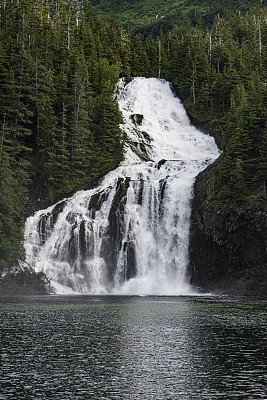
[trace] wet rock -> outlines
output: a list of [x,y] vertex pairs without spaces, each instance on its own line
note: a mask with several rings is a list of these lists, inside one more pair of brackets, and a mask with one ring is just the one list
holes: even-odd
[[45,214],[40,218],[39,223],[38,229],[40,238],[40,242],[41,246],[47,239],[50,235],[57,220],[59,215],[63,210],[66,204],[66,201],[62,201],[55,205],[55,206],[52,210],[52,211],[46,214]]
[[80,254],[83,260],[84,258],[85,260],[86,254],[87,245],[86,242],[86,236],[85,221],[82,221],[80,225],[79,232],[79,248]]
[[144,142],[129,142],[129,144],[133,152],[139,157],[141,161],[151,161],[151,157],[149,155],[147,151],[148,145],[143,143]]
[[50,281],[47,277],[43,272],[36,272],[29,268],[19,269],[19,270],[15,272],[8,272],[4,277],[0,277],[0,295],[46,295],[51,293],[50,285]]
[[109,195],[111,188],[111,187],[108,189],[106,189],[100,192],[98,192],[92,195],[88,206],[88,211],[89,209],[91,213],[91,217],[94,218],[95,216],[96,211],[99,211],[104,202],[106,201]]
[[117,63],[117,67],[118,65],[120,69],[120,78],[124,78],[126,83],[128,83],[132,80],[133,76],[133,75],[129,68],[121,66],[121,64],[119,63]]
[[136,276],[137,271],[136,258],[136,254],[135,245],[134,241],[128,241],[124,243],[124,253],[126,256],[126,262],[127,268],[125,272],[125,280],[128,280]]
[[191,283],[205,290],[224,293],[244,295],[249,294],[267,294],[267,200],[262,198],[253,201],[249,204],[236,205],[232,203],[227,204],[219,213],[207,201],[207,190],[208,184],[216,165],[215,163],[199,174],[195,184],[191,220],[190,249],[190,260],[189,271]]
[[143,131],[141,131],[141,136],[142,134],[143,139],[150,143],[151,142],[151,138],[149,134],[147,132]]
[[162,165],[163,166],[166,162],[166,161],[167,160],[164,159],[160,160],[157,164],[157,169],[160,169]]
[[142,124],[144,116],[141,114],[134,114],[130,115],[130,118],[132,122],[133,122],[135,126],[140,126]]
[[[136,272],[134,249],[131,243],[126,244],[128,245],[122,243],[125,230],[125,223],[124,219],[125,213],[125,208],[127,197],[126,197],[131,178],[127,177],[118,179],[116,189],[116,193],[113,199],[108,219],[109,223],[108,229],[102,243],[101,254],[105,261],[108,268],[108,279],[111,283],[113,281],[117,266],[117,260],[120,249],[127,250],[126,263],[123,280],[128,277],[133,277]],[[129,260],[129,266],[127,263]],[[126,248],[122,247],[126,246]]]

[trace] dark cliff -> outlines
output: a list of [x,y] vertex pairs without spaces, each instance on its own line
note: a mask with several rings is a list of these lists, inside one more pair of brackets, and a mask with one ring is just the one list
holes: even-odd
[[218,213],[209,202],[207,194],[208,183],[216,167],[216,162],[198,175],[194,188],[194,197],[192,207],[190,243],[190,260],[189,271],[191,283],[205,291],[224,294],[247,295],[267,295],[267,198],[252,199],[249,204],[236,205],[230,202]]

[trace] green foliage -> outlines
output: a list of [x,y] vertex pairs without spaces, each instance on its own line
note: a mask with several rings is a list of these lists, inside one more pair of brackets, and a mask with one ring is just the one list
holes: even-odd
[[219,210],[228,201],[244,201],[256,193],[266,197],[266,178],[267,174],[266,163],[266,122],[267,118],[266,103],[267,98],[266,77],[267,30],[266,23],[266,9],[257,7],[243,16],[240,12],[230,13],[227,19],[217,18],[210,31],[197,26],[186,30],[182,27],[176,28],[166,36],[164,45],[167,50],[167,55],[164,67],[164,72],[168,80],[172,81],[185,101],[189,112],[196,120],[212,124],[215,133],[222,146],[224,151],[218,162],[218,166],[209,196]]
[[233,200],[239,201],[245,199],[254,193],[262,192],[266,197],[266,179],[267,175],[266,160],[263,155],[266,154],[266,140],[267,136],[266,123],[267,118],[266,105],[267,95],[265,86],[258,80],[258,86],[250,84],[247,91],[243,84],[237,85],[231,97],[231,107],[225,117],[220,121],[220,125],[224,132],[225,137],[224,146],[224,152],[215,177],[215,196],[217,204],[219,207],[224,205],[226,201]]
[[201,24],[205,26],[211,27],[215,16],[219,14],[226,15],[229,9],[237,9],[243,12],[248,11],[253,5],[260,4],[260,0],[249,0],[245,1],[239,0],[225,0],[223,3],[216,0],[199,0],[195,1],[189,0],[134,0],[92,0],[93,9],[95,13],[100,15],[107,20],[109,13],[115,11],[118,17],[119,22],[126,25],[130,20],[135,33],[140,33],[145,36],[152,35],[154,38],[159,36],[161,32],[165,34],[172,30],[174,26],[187,26]]
[[76,190],[88,188],[95,180],[116,166],[123,158],[123,137],[119,126],[122,121],[120,113],[112,95],[119,77],[119,66],[128,53],[128,35],[119,25],[114,15],[110,15],[108,23],[94,17],[89,2],[85,1],[82,8],[77,8],[77,3],[67,2],[63,0],[36,2],[28,0],[0,0],[0,21],[1,25],[0,38],[0,125],[0,269],[12,263],[18,255],[21,249],[23,226],[22,215],[28,199],[28,186],[37,174],[46,183],[51,200],[71,194]]
[[[117,166],[122,159],[124,138],[120,129],[122,118],[117,104],[112,97],[121,67],[137,76],[165,77],[173,83],[183,99],[191,116],[199,121],[211,124],[222,145],[224,151],[218,162],[218,167],[211,186],[210,198],[219,209],[229,200],[243,201],[256,193],[266,196],[267,155],[266,110],[266,46],[267,40],[266,9],[259,6],[246,14],[228,11],[227,19],[221,16],[227,12],[217,1],[167,0],[163,2],[156,1],[121,0],[116,3],[116,10],[126,25],[121,26],[113,12],[115,0],[93,1],[93,10],[106,9],[106,22],[94,15],[89,2],[13,0],[0,0],[0,216],[0,269],[13,263],[21,251],[24,211],[27,202],[29,184],[38,176],[47,186],[51,201],[89,187],[100,177]],[[238,0],[233,0],[228,4],[243,10],[253,4],[253,0],[246,2],[246,7]],[[135,18],[136,27],[146,35],[146,39],[140,34],[134,35],[129,19]],[[210,20],[217,14],[213,26]]]

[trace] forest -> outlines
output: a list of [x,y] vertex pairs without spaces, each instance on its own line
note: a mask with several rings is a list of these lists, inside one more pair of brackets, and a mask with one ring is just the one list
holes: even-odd
[[93,11],[101,16],[106,21],[110,12],[115,10],[118,19],[121,24],[126,24],[130,23],[134,32],[143,34],[145,37],[150,34],[155,38],[161,33],[167,33],[178,25],[183,25],[189,27],[196,24],[211,28],[215,15],[227,16],[228,12],[235,10],[239,10],[243,13],[250,10],[255,4],[260,4],[260,0],[225,0],[222,2],[216,0],[143,0],[92,0]]
[[135,33],[130,23],[121,25],[112,11],[105,21],[93,11],[90,1],[68,2],[61,0],[45,0],[41,2],[30,0],[0,0],[0,121],[1,125],[0,142],[0,271],[14,264],[15,260],[22,256],[23,231],[27,208],[34,189],[40,188],[50,204],[79,190],[91,187],[105,174],[116,167],[123,159],[124,137],[119,125],[123,122],[117,103],[112,98],[119,77],[123,75],[129,79],[133,76],[157,77],[169,80],[183,101],[192,120],[211,131],[223,151],[212,178],[209,190],[209,200],[219,212],[227,202],[247,202],[256,197],[266,197],[267,155],[266,105],[267,101],[266,75],[267,17],[266,8],[260,4],[243,13],[239,10],[229,10],[225,16],[217,13],[212,24],[195,23],[177,24],[169,31],[160,30],[157,36],[153,33]]

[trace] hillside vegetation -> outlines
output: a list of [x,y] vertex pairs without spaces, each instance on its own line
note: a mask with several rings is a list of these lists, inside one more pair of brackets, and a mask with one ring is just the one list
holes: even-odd
[[124,138],[120,129],[122,118],[117,105],[112,96],[117,82],[122,71],[128,75],[166,78],[171,81],[182,98],[190,115],[199,123],[211,125],[224,152],[219,161],[217,171],[211,180],[209,200],[219,211],[228,201],[239,202],[248,202],[255,196],[266,197],[267,153],[266,110],[267,98],[266,75],[267,17],[266,8],[259,5],[247,13],[232,12],[224,19],[218,15],[210,29],[199,25],[180,25],[154,39],[150,34],[145,40],[140,34],[134,35],[129,25],[123,27],[112,13],[105,22],[92,11],[91,5],[87,0],[81,3],[64,1],[0,0],[0,125],[0,270],[11,265],[21,255],[25,210],[36,187],[43,188],[43,197],[51,203],[78,190],[88,188],[107,172],[116,167],[123,158]]
[[166,78],[174,83],[185,100],[187,108],[196,121],[208,122],[221,145],[223,153],[218,162],[218,167],[210,188],[209,196],[215,206],[219,210],[229,201],[247,201],[253,196],[266,196],[267,162],[267,88],[266,84],[267,80],[266,68],[267,64],[267,11],[257,7],[243,16],[240,12],[233,13],[226,19],[216,18],[211,30],[195,27],[190,29],[176,28],[165,38],[164,48],[166,52],[161,58],[165,57],[164,68]]
[[42,196],[49,198],[52,202],[77,190],[87,188],[95,180],[117,166],[123,158],[123,138],[119,125],[122,121],[117,103],[113,100],[112,95],[119,77],[119,69],[114,62],[121,57],[114,42],[120,33],[120,27],[104,24],[102,20],[93,16],[89,2],[84,3],[82,12],[78,12],[75,6],[62,0],[50,1],[0,0],[0,82],[0,207],[0,268],[9,265],[19,254],[23,237],[25,208],[29,198],[29,190],[34,192],[36,185],[43,186]]
[[129,22],[136,34],[138,32],[145,35],[152,34],[154,37],[160,34],[160,32],[166,33],[176,25],[195,25],[200,23],[204,26],[211,27],[215,16],[219,14],[222,16],[226,16],[228,12],[236,10],[243,12],[247,11],[257,4],[260,4],[260,0],[227,0],[220,2],[217,0],[142,0],[92,0],[93,9],[95,13],[106,20],[110,12],[115,12],[120,23],[126,26]]

